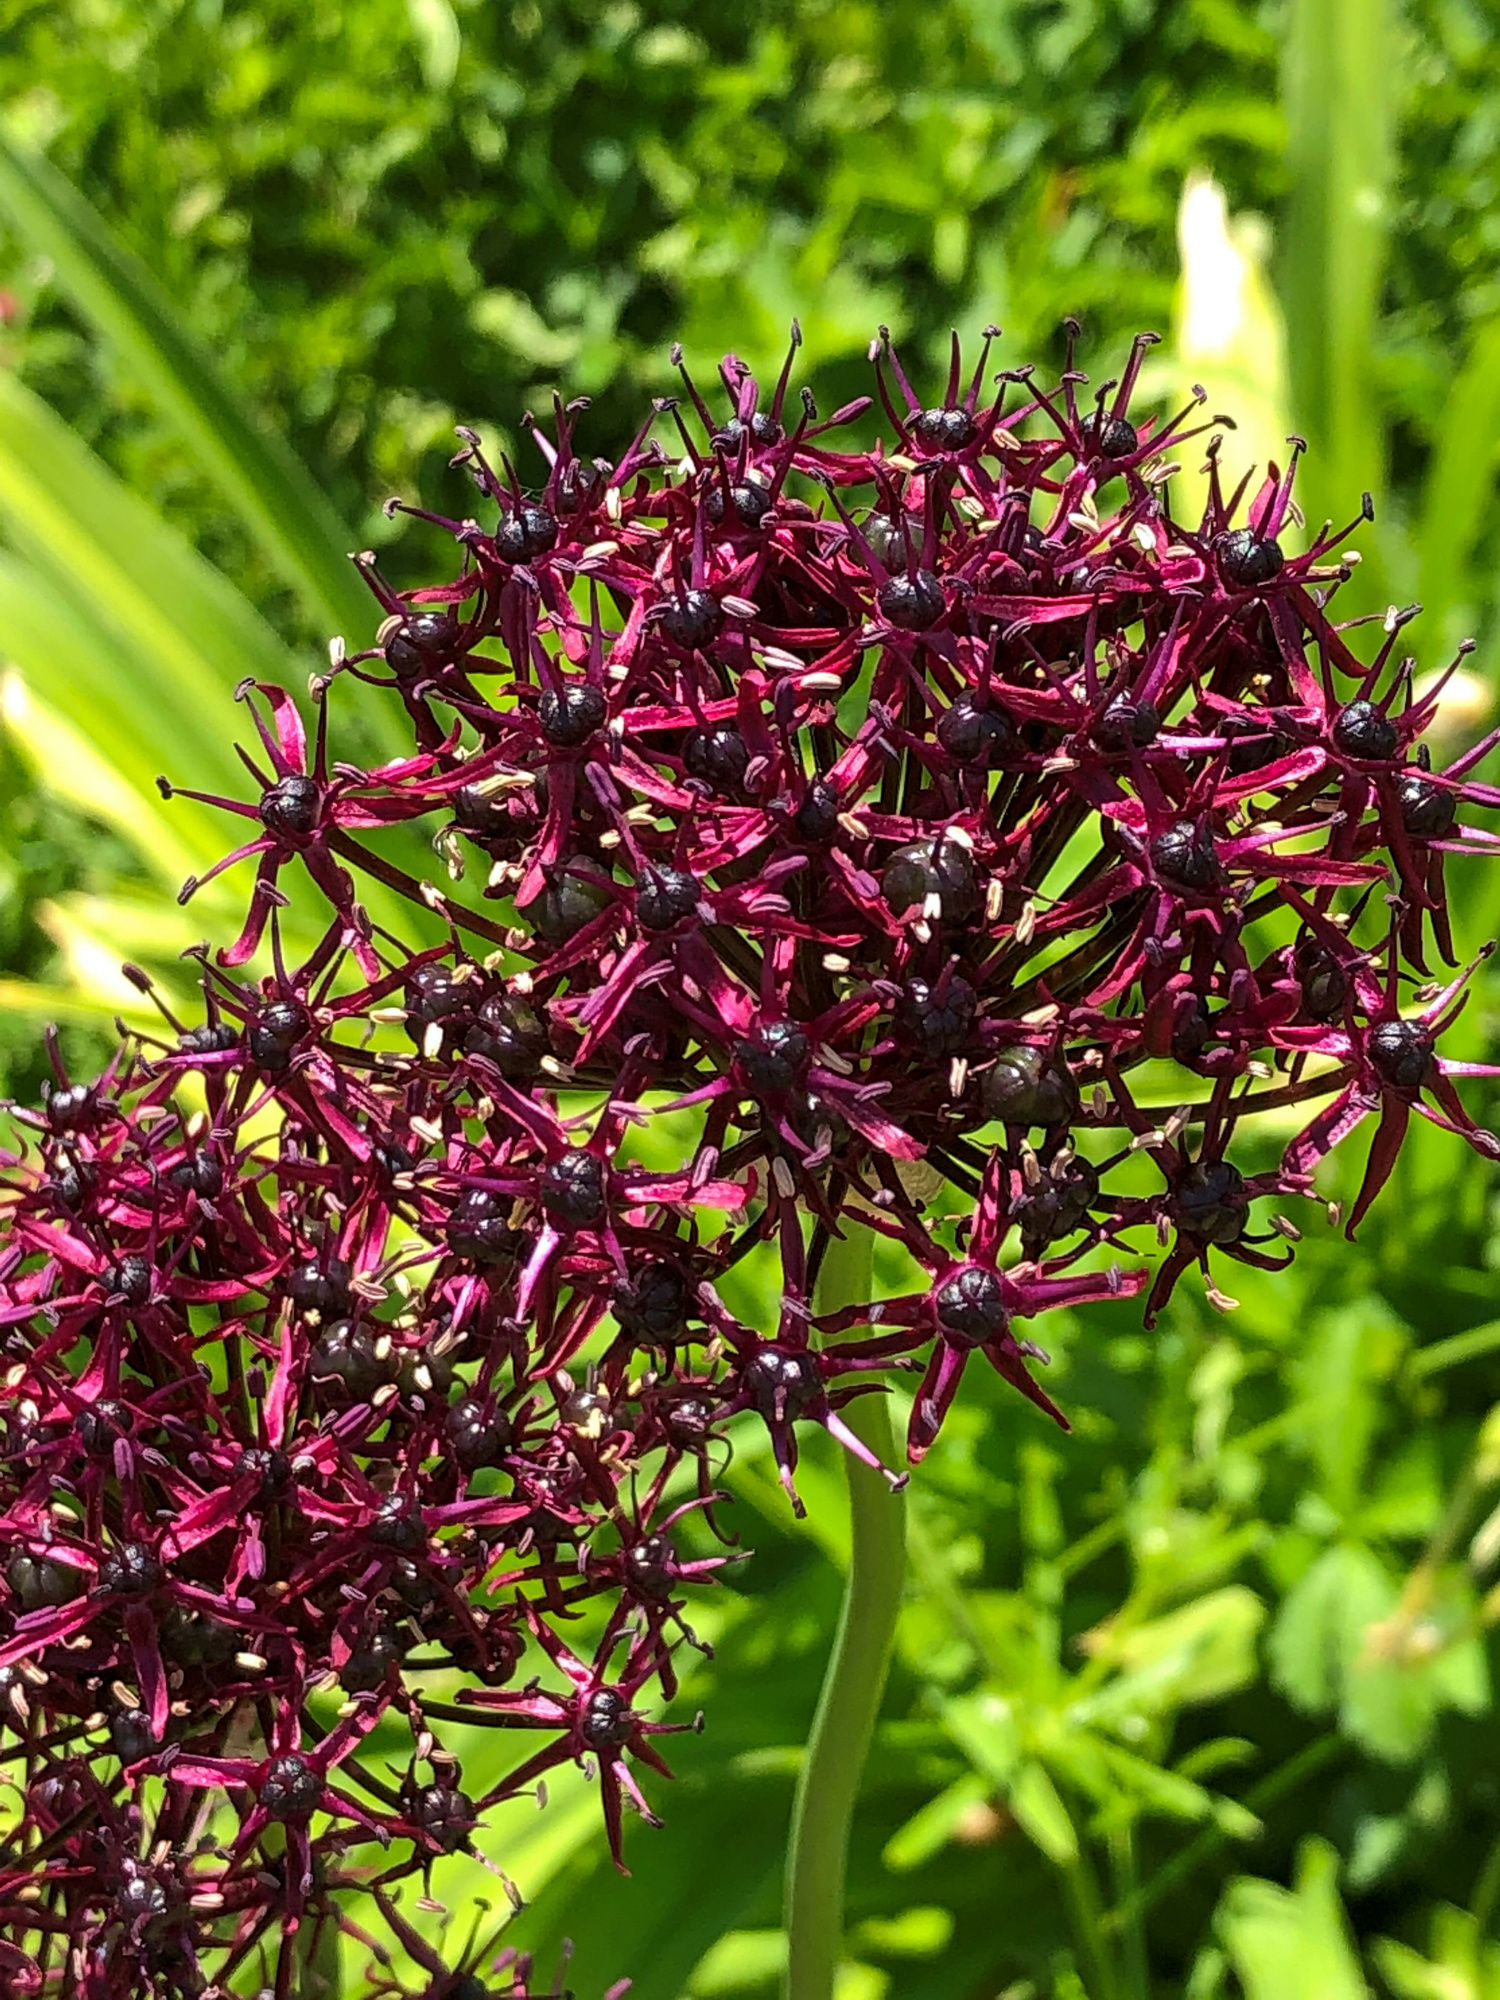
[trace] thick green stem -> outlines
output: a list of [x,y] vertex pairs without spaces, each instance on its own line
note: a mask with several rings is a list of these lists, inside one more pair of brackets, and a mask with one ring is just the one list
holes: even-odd
[[[845,1873],[852,1815],[884,1688],[901,1598],[904,1569],[904,1501],[881,1476],[845,1452],[852,1532],[851,1563],[837,1632],[821,1691],[794,1800],[784,1902],[789,1953],[785,2000],[831,2000],[842,1947]],[[869,1245],[837,1244],[819,1290],[823,1307],[870,1294]],[[843,1414],[851,1427],[888,1467],[897,1461],[886,1396],[858,1398]]]

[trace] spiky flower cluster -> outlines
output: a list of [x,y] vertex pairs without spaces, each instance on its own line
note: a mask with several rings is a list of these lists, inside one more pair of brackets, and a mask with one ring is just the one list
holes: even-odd
[[[1283,547],[1295,466],[1225,497],[1212,437],[1203,518],[1172,517],[1171,458],[1207,429],[1193,408],[1160,427],[1129,414],[1145,337],[1119,380],[1082,405],[1072,357],[1057,389],[953,365],[942,402],[919,401],[884,338],[873,353],[889,444],[835,445],[871,406],[787,408],[792,354],[768,404],[733,356],[717,415],[686,378],[614,466],[576,453],[577,404],[558,408],[539,495],[464,444],[487,519],[438,521],[458,545],[457,579],[401,598],[360,558],[387,616],[377,644],[314,681],[315,742],[283,689],[242,689],[258,730],[252,801],[211,800],[250,822],[256,881],[240,939],[203,963],[204,1023],[128,1046],[99,1083],[58,1080],[0,1194],[4,1446],[0,1694],[22,1814],[0,1865],[12,1990],[103,1996],[235,1990],[269,1959],[285,1996],[308,1936],[371,1897],[411,1943],[392,1886],[473,1841],[487,1808],[568,1759],[596,1767],[616,1858],[624,1798],[647,1812],[631,1763],[664,1773],[650,1702],[673,1694],[687,1584],[711,1580],[725,1428],[742,1412],[765,1422],[793,1505],[797,1423],[812,1420],[868,1456],[839,1411],[895,1369],[919,1373],[906,1446],[921,1458],[976,1353],[1061,1422],[1033,1371],[1039,1315],[1144,1290],[1148,1325],[1192,1265],[1219,1306],[1221,1261],[1284,1262],[1321,1158],[1367,1116],[1379,1120],[1351,1231],[1385,1179],[1413,1111],[1497,1151],[1464,1111],[1436,1042],[1463,1000],[1426,962],[1451,962],[1443,858],[1494,844],[1460,817],[1500,797],[1470,777],[1489,741],[1438,774],[1418,742],[1441,688],[1417,699],[1393,612],[1364,663],[1330,610],[1352,560],[1326,530],[1299,556]],[[329,710],[351,676],[404,712],[413,753],[374,770],[329,761]],[[832,1242],[894,1245],[913,1277],[903,1296],[826,1307],[817,1281]],[[451,1717],[520,1731],[505,1773],[475,1797],[437,1731]],[[523,1991],[431,1956],[431,1996]],[[406,1774],[379,1777],[360,1748],[378,1723],[408,1739]],[[289,897],[322,941],[294,965],[282,946]],[[410,871],[412,823],[447,861],[442,888]],[[241,974],[269,931],[274,971]],[[370,911],[408,907],[405,938]]]

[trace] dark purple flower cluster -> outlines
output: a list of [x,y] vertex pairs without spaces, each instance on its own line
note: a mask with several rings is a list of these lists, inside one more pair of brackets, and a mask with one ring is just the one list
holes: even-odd
[[[252,687],[255,799],[212,801],[250,821],[257,875],[242,936],[202,966],[205,1021],[129,1047],[96,1084],[59,1075],[1,1189],[0,1703],[23,1814],[0,1860],[12,1989],[104,1997],[232,1988],[268,1958],[285,1996],[307,1936],[371,1896],[450,2000],[526,1990],[420,1954],[390,1892],[473,1840],[487,1807],[570,1759],[596,1769],[615,1856],[625,1799],[650,1817],[633,1766],[666,1775],[650,1703],[674,1692],[688,1585],[712,1579],[716,1473],[736,1413],[763,1420],[794,1505],[797,1423],[810,1419],[869,1457],[839,1412],[894,1369],[918,1373],[907,1452],[922,1457],[975,1353],[1061,1422],[1032,1371],[1038,1315],[1144,1290],[1148,1325],[1191,1265],[1222,1307],[1218,1261],[1285,1262],[1320,1159],[1367,1116],[1379,1121],[1351,1231],[1387,1176],[1413,1111],[1497,1151],[1464,1111],[1436,1042],[1460,1008],[1442,882],[1445,855],[1495,844],[1461,817],[1500,798],[1470,776],[1490,742],[1436,773],[1418,740],[1439,693],[1418,700],[1392,612],[1365,662],[1329,609],[1350,572],[1341,534],[1286,552],[1294,465],[1225,497],[1210,436],[1208,511],[1190,524],[1170,513],[1171,458],[1209,428],[1193,408],[1162,427],[1129,414],[1146,338],[1090,402],[1070,361],[1057,388],[954,363],[941,402],[917,398],[884,336],[872,354],[890,442],[838,449],[868,400],[819,421],[811,394],[788,406],[792,354],[769,402],[732,356],[716,411],[685,376],[616,465],[577,455],[573,404],[536,440],[551,470],[538,494],[464,444],[486,519],[439,521],[459,548],[456,580],[401,598],[360,558],[387,615],[377,645],[315,680],[316,742],[284,690]],[[413,754],[376,770],[329,762],[329,704],[346,675],[382,688],[410,722]],[[817,1280],[832,1243],[857,1233],[898,1246],[921,1281],[905,1296],[824,1310]],[[476,1797],[437,1733],[453,1717],[523,1732],[511,1769]],[[279,910],[309,889],[328,926],[304,963],[286,963]],[[1271,1112],[1297,1130],[1274,1169],[1246,1174],[1235,1137]],[[755,1323],[725,1303],[726,1277],[757,1252],[776,1270]],[[390,831],[419,822],[447,864],[443,886],[408,873]],[[405,1773],[376,1774],[360,1746],[381,1721],[410,1739]],[[371,919],[359,879],[411,905],[405,939]],[[562,1635],[594,1603],[596,1643],[580,1653]],[[269,933],[273,971],[238,974]]]

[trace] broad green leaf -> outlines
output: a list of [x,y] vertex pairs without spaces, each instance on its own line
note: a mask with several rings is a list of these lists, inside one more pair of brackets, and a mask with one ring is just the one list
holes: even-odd
[[[38,919],[57,947],[72,986],[106,1010],[126,1015],[141,1006],[141,996],[121,972],[122,961],[143,960],[152,963],[158,972],[203,936],[187,913],[159,896],[135,898],[119,895],[100,898],[74,896],[43,903],[37,911]],[[180,977],[162,980],[166,1003],[192,1004],[192,966],[175,967]],[[152,1008],[145,1012],[155,1032],[162,1032],[162,1021]]]
[[[1207,414],[1226,413],[1236,427],[1225,433],[1220,460],[1230,489],[1254,465],[1263,473],[1272,459],[1284,464],[1291,425],[1282,314],[1266,268],[1269,245],[1265,225],[1259,218],[1230,217],[1223,188],[1210,176],[1194,170],[1184,183],[1177,221],[1180,274],[1174,304],[1171,342],[1163,359],[1149,366],[1142,387],[1180,408],[1197,384],[1207,390]],[[1201,453],[1189,445],[1172,488],[1175,516],[1196,522],[1207,497],[1207,482],[1200,470]]]
[[[38,782],[120,834],[135,849],[145,870],[174,891],[189,874],[199,873],[216,857],[209,824],[209,810],[189,801],[164,802],[155,786],[132,783],[121,768],[125,755],[110,756],[73,723],[35,697],[17,670],[0,674],[0,721],[31,767]],[[0,605],[6,598],[6,563],[0,557]],[[111,748],[124,753],[128,746],[112,734]],[[184,837],[196,830],[206,836],[199,845]],[[67,676],[56,676],[59,686]]]
[[1214,1592],[1162,1618],[1114,1632],[1107,1627],[1093,1650],[1122,1669],[1099,1692],[1074,1705],[1071,1713],[1079,1722],[1116,1725],[1126,1718],[1165,1716],[1184,1704],[1212,1700],[1249,1683],[1256,1675],[1255,1642],[1266,1613],[1263,1604],[1249,1589],[1235,1584]]
[[[28,696],[69,726],[115,769],[118,781],[143,799],[152,796],[163,805],[154,781],[169,754],[188,766],[196,789],[242,789],[248,781],[231,748],[236,713],[226,688],[207,684],[207,714],[174,698],[172,681],[79,593],[49,573],[0,549],[0,659],[18,669]],[[176,801],[171,817],[176,840],[191,846],[200,859],[216,852],[226,824],[222,816],[191,800]],[[55,771],[38,775],[60,790],[65,776]]]
[[1286,1595],[1272,1633],[1270,1647],[1274,1683],[1299,1707],[1316,1712],[1336,1704],[1345,1679],[1360,1656],[1369,1626],[1389,1613],[1396,1591],[1383,1566],[1369,1549],[1358,1543],[1339,1543],[1319,1557]]
[[[97,459],[54,412],[13,377],[0,372],[0,519],[9,538],[51,577],[56,587],[120,644],[121,699],[139,706],[143,721],[154,725],[164,765],[189,757],[194,768],[170,773],[188,783],[229,756],[233,689],[244,677],[292,682],[296,660],[238,592]],[[52,688],[32,675],[38,693],[51,700]]]
[[1309,1839],[1300,1850],[1296,1886],[1291,1891],[1259,1878],[1242,1878],[1231,1884],[1218,1910],[1215,1924],[1248,2000],[1367,2000],[1369,1991],[1353,1949],[1337,1885],[1338,1856],[1325,1841]]
[[1398,1603],[1398,1588],[1372,1550],[1360,1543],[1344,1542],[1326,1551],[1297,1582],[1284,1601],[1271,1640],[1273,1679],[1296,1705],[1318,1712],[1337,1705],[1342,1728],[1366,1750],[1387,1761],[1407,1762],[1425,1747],[1438,1714],[1449,1707],[1468,1714],[1482,1711],[1489,1698],[1488,1673],[1482,1647],[1471,1636],[1436,1645],[1431,1651],[1406,1645],[1407,1623],[1387,1628]]
[[1481,580],[1471,570],[1475,547],[1495,480],[1500,433],[1500,316],[1485,323],[1473,336],[1467,361],[1448,394],[1427,473],[1417,537],[1418,588],[1435,636],[1447,647],[1468,635],[1453,622],[1462,614],[1472,618]]
[[1306,1447],[1318,1467],[1323,1498],[1347,1520],[1363,1498],[1366,1466],[1380,1411],[1379,1386],[1399,1363],[1410,1334],[1384,1300],[1372,1294],[1318,1317],[1293,1367],[1293,1379],[1303,1406],[1301,1411]]
[[569,1937],[577,1947],[568,1982],[580,1993],[598,1992],[615,1977],[632,1978],[632,2000],[677,2000],[694,1968],[722,1934],[742,1927],[780,1870],[789,1788],[785,1780],[737,1779],[708,1767],[701,1782],[660,1800],[667,1823],[659,1830],[645,1829],[631,1816],[625,1835],[631,1880],[623,1880],[609,1862],[598,1837],[549,1883],[517,1921],[509,1942],[552,1950],[559,1938]]
[[[343,632],[352,648],[363,643],[376,622],[372,600],[347,560],[349,534],[303,467],[279,439],[255,422],[224,378],[213,356],[189,329],[179,308],[139,259],[111,233],[99,215],[44,156],[17,148],[0,136],[0,204],[21,236],[50,260],[60,286],[114,347],[179,431],[236,515],[250,529],[272,566],[298,594],[308,619],[323,632]],[[431,22],[445,10],[428,6],[423,17]]]
[[0,979],[0,1012],[41,1021],[65,1022],[72,1021],[111,1031],[117,1014],[128,1026],[151,1031],[160,1025],[160,1017],[135,993],[132,1007],[116,1006],[79,990],[19,980]]

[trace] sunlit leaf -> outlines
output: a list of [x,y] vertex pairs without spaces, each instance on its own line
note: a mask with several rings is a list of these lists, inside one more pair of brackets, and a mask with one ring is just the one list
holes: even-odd
[[1338,1888],[1338,1856],[1324,1840],[1308,1840],[1301,1849],[1295,1888],[1290,1891],[1263,1879],[1243,1878],[1231,1884],[1217,1914],[1216,1926],[1248,2000],[1366,2000],[1369,1991],[1352,1948]]
[[[52,410],[11,375],[0,372],[0,522],[8,538],[48,574],[55,591],[118,644],[113,698],[154,730],[163,764],[189,763],[193,778],[232,769],[233,689],[247,677],[293,682],[296,662],[244,598],[94,456]],[[30,662],[27,676],[43,699],[54,700],[53,689]]]
[[[1292,0],[1286,37],[1284,84],[1289,185],[1280,257],[1294,415],[1311,446],[1302,498],[1311,519],[1352,517],[1362,491],[1383,489],[1383,445],[1372,366],[1374,334],[1391,220],[1394,114],[1398,59],[1391,0]],[[1372,603],[1385,604],[1373,537],[1360,537],[1366,567],[1353,589]]]
[[[35,251],[48,257],[57,281],[111,343],[177,428],[236,515],[246,524],[279,574],[295,589],[314,628],[346,634],[351,646],[365,642],[376,621],[369,595],[347,561],[349,535],[301,464],[277,437],[253,419],[157,280],[45,157],[0,139],[0,208]],[[425,0],[421,16],[427,58],[451,66],[448,50],[441,50],[444,0]]]

